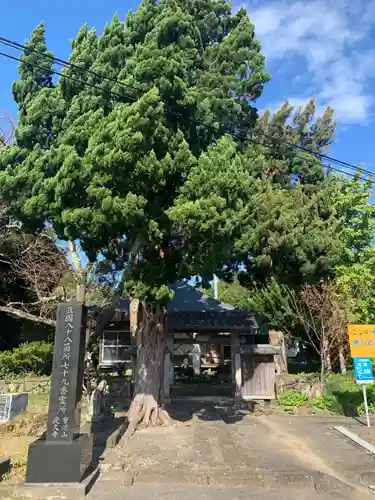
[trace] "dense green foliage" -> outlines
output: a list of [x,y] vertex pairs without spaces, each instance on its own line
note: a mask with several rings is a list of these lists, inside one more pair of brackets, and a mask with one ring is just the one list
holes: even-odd
[[346,308],[348,320],[353,323],[370,323],[375,321],[375,277],[375,248],[373,243],[375,231],[375,205],[369,201],[372,193],[372,183],[362,183],[357,179],[341,190],[341,195],[337,199],[335,206],[337,211],[342,214],[343,238],[346,244],[343,257],[337,268],[337,283],[339,293],[346,298]]
[[[265,282],[272,276],[281,277],[289,283],[312,281],[329,274],[341,251],[339,236],[335,230],[337,218],[327,198],[334,181],[326,176],[319,162],[308,154],[296,152],[280,140],[322,151],[332,142],[334,127],[331,108],[319,119],[314,121],[315,105],[313,101],[292,116],[292,107],[287,103],[272,117],[268,112],[258,121],[254,102],[269,79],[251,21],[243,8],[234,15],[225,0],[144,0],[137,11],[128,15],[125,26],[116,16],[100,35],[83,25],[72,45],[71,63],[95,73],[89,73],[70,67],[63,70],[65,77],[54,83],[51,74],[52,62],[42,54],[49,54],[45,42],[43,24],[34,31],[20,65],[20,78],[13,86],[13,94],[20,110],[15,145],[0,155],[0,190],[16,215],[32,228],[40,228],[49,220],[60,239],[79,239],[92,262],[100,251],[119,268],[128,262],[126,280],[128,291],[136,296],[162,300],[167,289],[162,287],[174,279],[196,274],[209,278],[214,271],[235,270],[241,265],[245,267],[249,284]],[[135,266],[134,253],[140,256]]]
[[375,320],[375,250],[371,247],[359,258],[357,262],[347,266],[342,265],[338,267],[338,276],[337,283],[339,293],[345,298],[347,318],[350,323],[372,324]]
[[[332,109],[328,108],[321,118],[315,120],[315,102],[296,110],[287,102],[273,115],[268,112],[258,119],[255,103],[268,80],[260,45],[254,35],[254,27],[243,8],[234,14],[225,0],[143,0],[136,12],[129,14],[124,25],[116,15],[100,34],[84,25],[73,42],[70,61],[77,66],[65,68],[57,82],[51,77],[52,66],[42,24],[33,32],[19,68],[20,78],[13,84],[13,94],[19,109],[16,143],[0,153],[0,192],[15,214],[31,229],[39,231],[48,220],[58,237],[69,240],[79,239],[90,260],[94,262],[100,251],[118,270],[126,266],[126,288],[133,295],[154,300],[168,299],[166,284],[176,279],[199,274],[206,280],[215,272],[225,280],[240,270],[239,283],[255,293],[264,293],[264,287],[286,285],[293,288],[340,276],[340,286],[347,291],[353,284],[351,276],[360,265],[366,268],[373,231],[373,210],[369,202],[369,186],[327,173],[319,161],[306,152],[291,148],[290,143],[322,153],[333,141],[335,126]],[[353,315],[369,317],[371,305],[352,305]]]
[[2,379],[22,375],[29,373],[37,375],[50,375],[52,367],[53,348],[53,344],[40,341],[35,341],[22,344],[11,351],[4,351],[0,353],[0,378]]
[[[110,93],[63,78],[54,86],[51,77],[51,62],[32,49],[46,54],[43,24],[34,31],[20,67],[20,79],[13,86],[14,97],[19,107],[19,120],[16,145],[2,155],[0,181],[2,194],[10,203],[17,216],[34,227],[41,227],[47,219],[61,238],[79,239],[91,260],[96,260],[99,250],[121,267],[134,247],[142,257],[137,266],[129,266],[128,285],[139,296],[152,295],[161,298],[158,288],[174,278],[215,267],[217,242],[206,238],[222,221],[221,199],[212,207],[210,198],[202,198],[190,203],[182,193],[191,169],[199,166],[201,155],[219,134],[190,120],[201,120],[212,125],[246,133],[254,126],[257,111],[249,104],[261,94],[264,83],[268,80],[259,43],[254,37],[254,28],[243,9],[234,14],[223,0],[165,1],[160,2],[144,0],[136,13],[129,15],[125,26],[115,17],[100,36],[83,26],[72,46],[71,62],[79,66],[121,81],[122,85],[71,68],[64,70],[66,75],[125,95],[116,99]],[[190,233],[188,242],[181,228],[188,213],[194,215]],[[195,251],[197,243],[203,248],[198,259]],[[44,66],[42,70],[27,64],[29,62]],[[221,229],[221,243],[227,228]]]
[[[375,248],[373,244],[375,225],[375,206],[370,201],[372,191],[370,182],[363,183],[357,178],[348,180],[339,176],[335,176],[313,186],[325,204],[325,213],[322,209],[315,221],[322,228],[319,232],[312,225],[308,209],[311,205],[304,203],[305,217],[297,222],[298,213],[292,214],[295,223],[282,233],[282,226],[269,210],[270,217],[263,227],[254,226],[253,242],[248,248],[252,258],[249,265],[238,272],[233,280],[233,275],[223,275],[229,282],[221,285],[220,298],[239,307],[252,309],[267,319],[270,327],[300,335],[299,327],[295,320],[295,313],[290,302],[290,290],[299,290],[304,283],[314,283],[318,285],[323,281],[330,279],[335,285],[339,302],[344,307],[348,321],[363,323],[373,322],[375,318],[375,295],[373,286],[375,267]],[[261,274],[252,250],[258,241],[260,255],[266,265],[262,266],[263,274]],[[272,246],[272,252],[265,244],[266,230]],[[292,254],[293,242],[296,254]],[[314,258],[310,260],[306,258],[309,254]],[[284,254],[282,248],[290,250]],[[319,247],[323,252],[319,257]],[[307,199],[312,203],[313,196]],[[258,269],[258,273],[250,273]],[[316,239],[320,233],[321,239]]]

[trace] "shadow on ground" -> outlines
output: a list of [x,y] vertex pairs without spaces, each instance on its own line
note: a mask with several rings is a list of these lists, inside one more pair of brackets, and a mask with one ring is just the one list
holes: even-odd
[[94,465],[97,465],[100,461],[106,449],[115,447],[125,432],[127,427],[127,420],[125,416],[121,416],[99,422],[93,422],[90,427],[90,431],[93,437],[93,452],[92,461]]
[[181,398],[172,402],[166,408],[171,418],[181,422],[186,422],[196,418],[203,421],[223,421],[227,424],[233,424],[239,422],[245,417],[249,415],[249,407],[235,408],[232,398],[219,398],[209,401],[203,400],[194,400]]
[[355,392],[349,390],[345,391],[332,391],[332,395],[335,397],[335,401],[338,406],[339,413],[349,417],[358,417],[358,409],[363,402],[363,396],[362,392]]

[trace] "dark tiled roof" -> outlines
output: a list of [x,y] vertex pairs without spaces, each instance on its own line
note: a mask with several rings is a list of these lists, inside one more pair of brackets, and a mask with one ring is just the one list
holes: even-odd
[[173,300],[168,304],[168,313],[189,312],[212,312],[210,313],[232,311],[236,309],[234,306],[220,302],[212,297],[205,294],[184,282],[178,282],[170,287],[175,293]]

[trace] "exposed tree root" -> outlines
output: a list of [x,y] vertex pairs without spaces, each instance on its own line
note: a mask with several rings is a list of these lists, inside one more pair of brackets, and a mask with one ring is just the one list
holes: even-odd
[[133,435],[136,430],[149,427],[150,426],[158,426],[173,427],[178,424],[175,420],[171,418],[167,411],[157,403],[153,396],[149,395],[137,395],[134,399],[128,414],[128,427],[125,436],[129,438]]
[[163,425],[167,427],[172,427],[176,426],[177,422],[173,419],[170,416],[166,410],[162,408],[160,408],[159,411],[159,417]]

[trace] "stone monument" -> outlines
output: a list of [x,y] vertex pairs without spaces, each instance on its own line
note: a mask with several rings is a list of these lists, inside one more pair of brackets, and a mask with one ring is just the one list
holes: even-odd
[[14,419],[17,415],[26,411],[28,404],[28,393],[6,393],[4,394],[0,394],[0,421],[8,421]]
[[90,399],[90,404],[88,417],[88,421],[93,423],[102,421],[108,419],[112,419],[114,415],[110,406],[109,401],[109,384],[103,379],[98,385],[92,392]]
[[93,438],[89,435],[80,434],[80,403],[82,394],[86,324],[86,309],[84,305],[78,302],[67,302],[58,305],[49,405],[47,431],[47,436],[30,444],[29,449],[26,476],[26,485],[49,484],[80,483],[92,462]]

